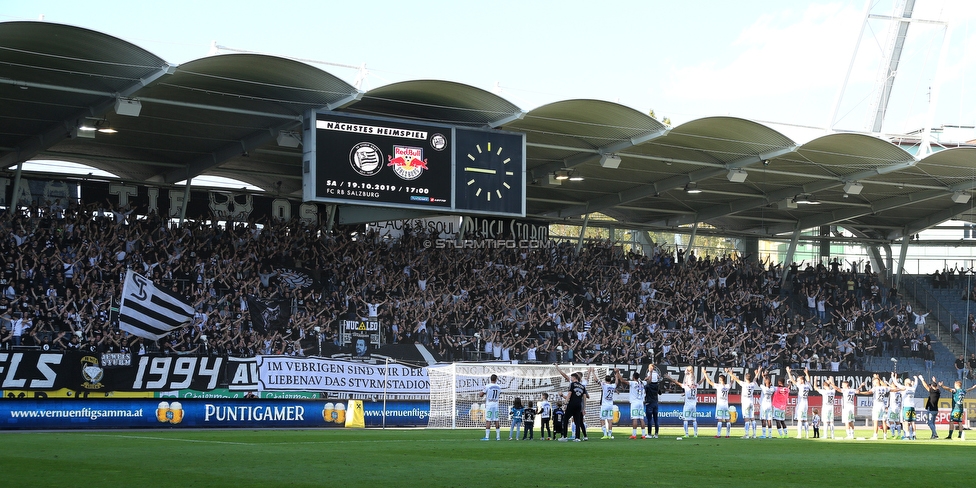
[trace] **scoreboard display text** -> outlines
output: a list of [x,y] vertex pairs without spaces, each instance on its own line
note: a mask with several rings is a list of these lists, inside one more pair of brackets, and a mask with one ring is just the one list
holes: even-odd
[[465,128],[420,122],[342,114],[314,112],[307,116],[304,143],[303,197],[307,201],[511,216],[525,216],[525,143],[523,134]]

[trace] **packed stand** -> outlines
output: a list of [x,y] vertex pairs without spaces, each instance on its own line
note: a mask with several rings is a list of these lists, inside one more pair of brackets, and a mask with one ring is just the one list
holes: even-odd
[[[608,242],[587,244],[577,254],[575,246],[564,243],[541,249],[429,249],[422,243],[433,236],[406,231],[400,239],[389,239],[345,229],[330,232],[298,221],[265,221],[217,225],[204,216],[178,225],[154,215],[140,215],[136,207],[117,208],[109,203],[41,207],[0,215],[2,279],[0,347],[32,346],[48,350],[124,351],[249,356],[260,354],[314,355],[322,343],[338,347],[339,320],[374,316],[382,322],[386,343],[422,343],[445,360],[500,360],[723,365],[755,367],[781,365],[839,370],[862,369],[865,355],[925,355],[930,349],[922,315],[898,304],[897,293],[883,293],[870,270],[842,269],[836,264],[788,268],[787,286],[781,290],[782,266],[738,256],[708,257],[657,247],[647,256],[623,252]],[[131,336],[113,326],[124,272],[129,268],[188,297],[196,310],[193,322],[155,343]],[[287,300],[291,307],[288,327],[263,333],[253,329],[247,307],[247,295]],[[279,269],[309,269],[317,283],[304,289],[280,278]]]

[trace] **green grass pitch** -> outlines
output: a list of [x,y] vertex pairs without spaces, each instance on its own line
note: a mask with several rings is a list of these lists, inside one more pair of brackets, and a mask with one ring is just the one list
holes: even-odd
[[[976,452],[976,440],[894,440],[752,439],[730,438],[714,439],[714,427],[700,427],[700,438],[674,439],[683,432],[678,428],[664,428],[660,439],[629,440],[630,428],[617,428],[614,440],[601,440],[598,428],[588,442],[508,441],[508,431],[503,429],[503,441],[479,441],[485,430],[370,429],[274,430],[138,430],[83,432],[6,432],[0,435],[1,481],[5,487],[74,486],[207,487],[290,486],[385,487],[492,486],[730,486],[972,486],[976,481],[972,461]],[[871,436],[868,430],[858,430],[858,436]],[[918,434],[928,438],[928,428]]]

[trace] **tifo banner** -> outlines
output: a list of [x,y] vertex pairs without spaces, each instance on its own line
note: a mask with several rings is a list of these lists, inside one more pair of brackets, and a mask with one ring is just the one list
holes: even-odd
[[253,327],[263,333],[270,333],[282,330],[287,326],[290,316],[290,307],[288,302],[282,299],[272,299],[264,298],[248,295],[247,300]]
[[66,389],[81,392],[144,391],[189,389],[202,390],[213,390],[224,376],[224,364],[227,358],[203,356],[172,356],[152,355],[140,356],[128,367],[104,367],[99,354],[75,352],[65,353],[47,353],[36,351],[0,353],[0,388],[7,390],[57,390]]
[[[842,381],[849,381],[852,388],[859,388],[865,384],[870,385],[874,373],[866,371],[810,371],[811,382],[815,385],[820,385],[826,378],[831,378],[837,386],[841,386]],[[719,375],[727,375],[724,367],[713,367],[693,366],[694,376],[699,387],[707,390],[706,376],[716,382]],[[687,366],[676,365],[672,366],[660,366],[659,369],[664,373],[679,381],[684,381],[684,371]],[[778,368],[766,371],[770,376],[774,384],[777,379],[786,375],[786,371]],[[729,368],[742,380],[746,372],[756,372],[747,368],[736,367]],[[642,378],[646,373],[646,366],[641,370]],[[793,371],[794,375],[803,374],[803,371]],[[886,378],[890,376],[889,372],[881,375]]]
[[305,390],[329,392],[349,392],[375,394],[429,394],[429,382],[426,369],[409,367],[397,364],[383,365],[375,365],[332,360],[321,358],[305,358],[289,356],[257,356],[258,390],[262,391],[277,390]]
[[[107,399],[91,400],[25,400],[0,402],[0,429],[94,429],[117,428],[208,428],[221,427],[236,428],[341,427],[345,426],[347,404],[321,401],[249,399],[245,400],[223,399],[203,400]],[[425,426],[427,422],[427,402],[401,402],[387,402],[385,413],[387,426]],[[383,402],[362,402],[365,426],[375,427],[383,425],[384,407]]]
[[2,189],[0,193],[0,206],[8,206],[8,203],[16,199],[19,205],[27,206],[34,205],[44,208],[65,209],[71,201],[76,200],[78,191],[78,183],[59,180],[42,180],[22,179],[18,198],[8,196],[13,193],[13,181],[7,178],[0,178],[0,185]]

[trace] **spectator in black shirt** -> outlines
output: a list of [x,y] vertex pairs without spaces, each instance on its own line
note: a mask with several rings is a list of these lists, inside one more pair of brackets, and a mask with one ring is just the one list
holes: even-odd
[[[564,435],[569,435],[568,424],[571,418],[579,432],[574,441],[588,440],[584,422],[585,402],[589,397],[586,387],[582,383],[582,374],[578,372],[574,372],[571,376],[562,371],[557,365],[555,365],[557,370],[570,384],[567,394],[568,400],[563,425]],[[564,441],[569,439],[565,437],[559,440]]]
[[935,420],[938,414],[938,403],[941,396],[940,388],[937,379],[933,376],[931,385],[925,382],[924,377],[918,375],[918,379],[929,394],[925,404],[925,408],[927,412],[927,423],[931,431],[931,435],[930,439],[938,439]]
[[[659,398],[660,388],[659,381],[660,377],[653,364],[648,365],[648,373],[646,378],[645,391],[645,412],[648,435],[654,438],[658,438],[659,430]],[[650,430],[653,423],[653,435]]]

